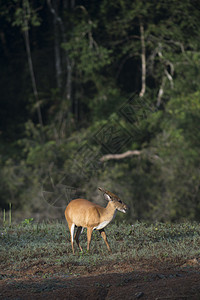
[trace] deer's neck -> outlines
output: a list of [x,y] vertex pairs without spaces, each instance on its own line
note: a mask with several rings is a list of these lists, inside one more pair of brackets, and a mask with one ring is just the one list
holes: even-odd
[[107,208],[102,208],[101,212],[101,216],[99,225],[93,229],[101,230],[99,229],[101,229],[108,225],[113,219],[115,217],[116,211],[116,210],[113,204],[109,202],[107,206],[105,207]]
[[114,218],[116,213],[116,209],[112,202],[108,202],[107,206],[105,207],[107,208],[104,208],[103,216],[104,220],[110,221]]

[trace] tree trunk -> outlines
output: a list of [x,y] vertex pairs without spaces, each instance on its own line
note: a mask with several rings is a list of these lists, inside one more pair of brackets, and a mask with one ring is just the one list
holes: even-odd
[[141,47],[141,55],[142,71],[142,76],[141,80],[142,86],[139,96],[140,94],[140,97],[143,97],[145,93],[146,87],[146,63],[145,48],[144,31],[144,27],[141,21],[140,22],[140,31]]
[[[56,15],[54,14],[53,13],[54,19],[54,42],[55,60],[55,64],[56,76],[57,86],[60,90],[61,86],[61,77],[62,73],[61,62],[60,47],[59,36],[58,23],[57,25]],[[55,9],[57,15],[57,4],[57,3],[55,0]]]
[[43,127],[43,123],[41,111],[40,106],[39,99],[36,82],[35,77],[32,60],[31,52],[30,48],[29,31],[27,18],[27,14],[30,12],[27,12],[27,8],[24,1],[23,0],[24,18],[24,34],[25,44],[28,60],[29,69],[31,78],[33,91],[36,102],[36,106],[39,123],[40,123],[41,127]]
[[164,93],[164,89],[166,80],[166,77],[163,76],[162,79],[161,86],[160,86],[157,98],[157,102],[156,106],[159,107],[161,105],[162,97]]
[[[67,100],[71,100],[71,96],[72,76],[72,63],[66,50],[65,51],[65,59],[67,74],[65,90],[65,96]],[[51,13],[54,15],[54,19],[57,25],[58,24],[60,27],[61,32],[62,36],[62,40],[64,44],[65,43],[67,42],[66,37],[65,30],[63,22],[61,18],[57,13],[55,9],[52,5],[51,0],[47,0]]]

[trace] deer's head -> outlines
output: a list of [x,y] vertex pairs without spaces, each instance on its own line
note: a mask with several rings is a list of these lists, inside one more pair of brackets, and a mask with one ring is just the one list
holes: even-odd
[[126,213],[128,209],[128,206],[124,203],[122,201],[119,197],[109,191],[103,189],[99,187],[98,189],[102,192],[103,192],[104,197],[107,201],[111,201],[114,204],[115,208],[121,212]]

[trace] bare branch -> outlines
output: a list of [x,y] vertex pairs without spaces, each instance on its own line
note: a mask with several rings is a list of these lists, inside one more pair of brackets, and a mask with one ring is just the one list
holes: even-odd
[[117,154],[111,154],[103,155],[100,159],[101,162],[104,162],[110,160],[118,160],[133,156],[139,156],[143,154],[151,160],[158,160],[162,161],[162,160],[158,155],[150,153],[152,152],[148,150],[143,149],[145,150],[130,150],[123,153]]
[[119,160],[127,157],[135,155],[137,156],[141,155],[141,151],[137,150],[130,150],[123,153],[119,154],[108,154],[101,157],[100,160],[102,162],[109,160],[116,159],[114,160]]

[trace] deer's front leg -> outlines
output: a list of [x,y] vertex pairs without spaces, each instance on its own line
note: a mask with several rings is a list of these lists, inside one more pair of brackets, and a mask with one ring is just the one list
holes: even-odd
[[105,232],[104,229],[100,229],[99,231],[102,237],[105,242],[109,252],[112,252],[108,243],[107,237]]

